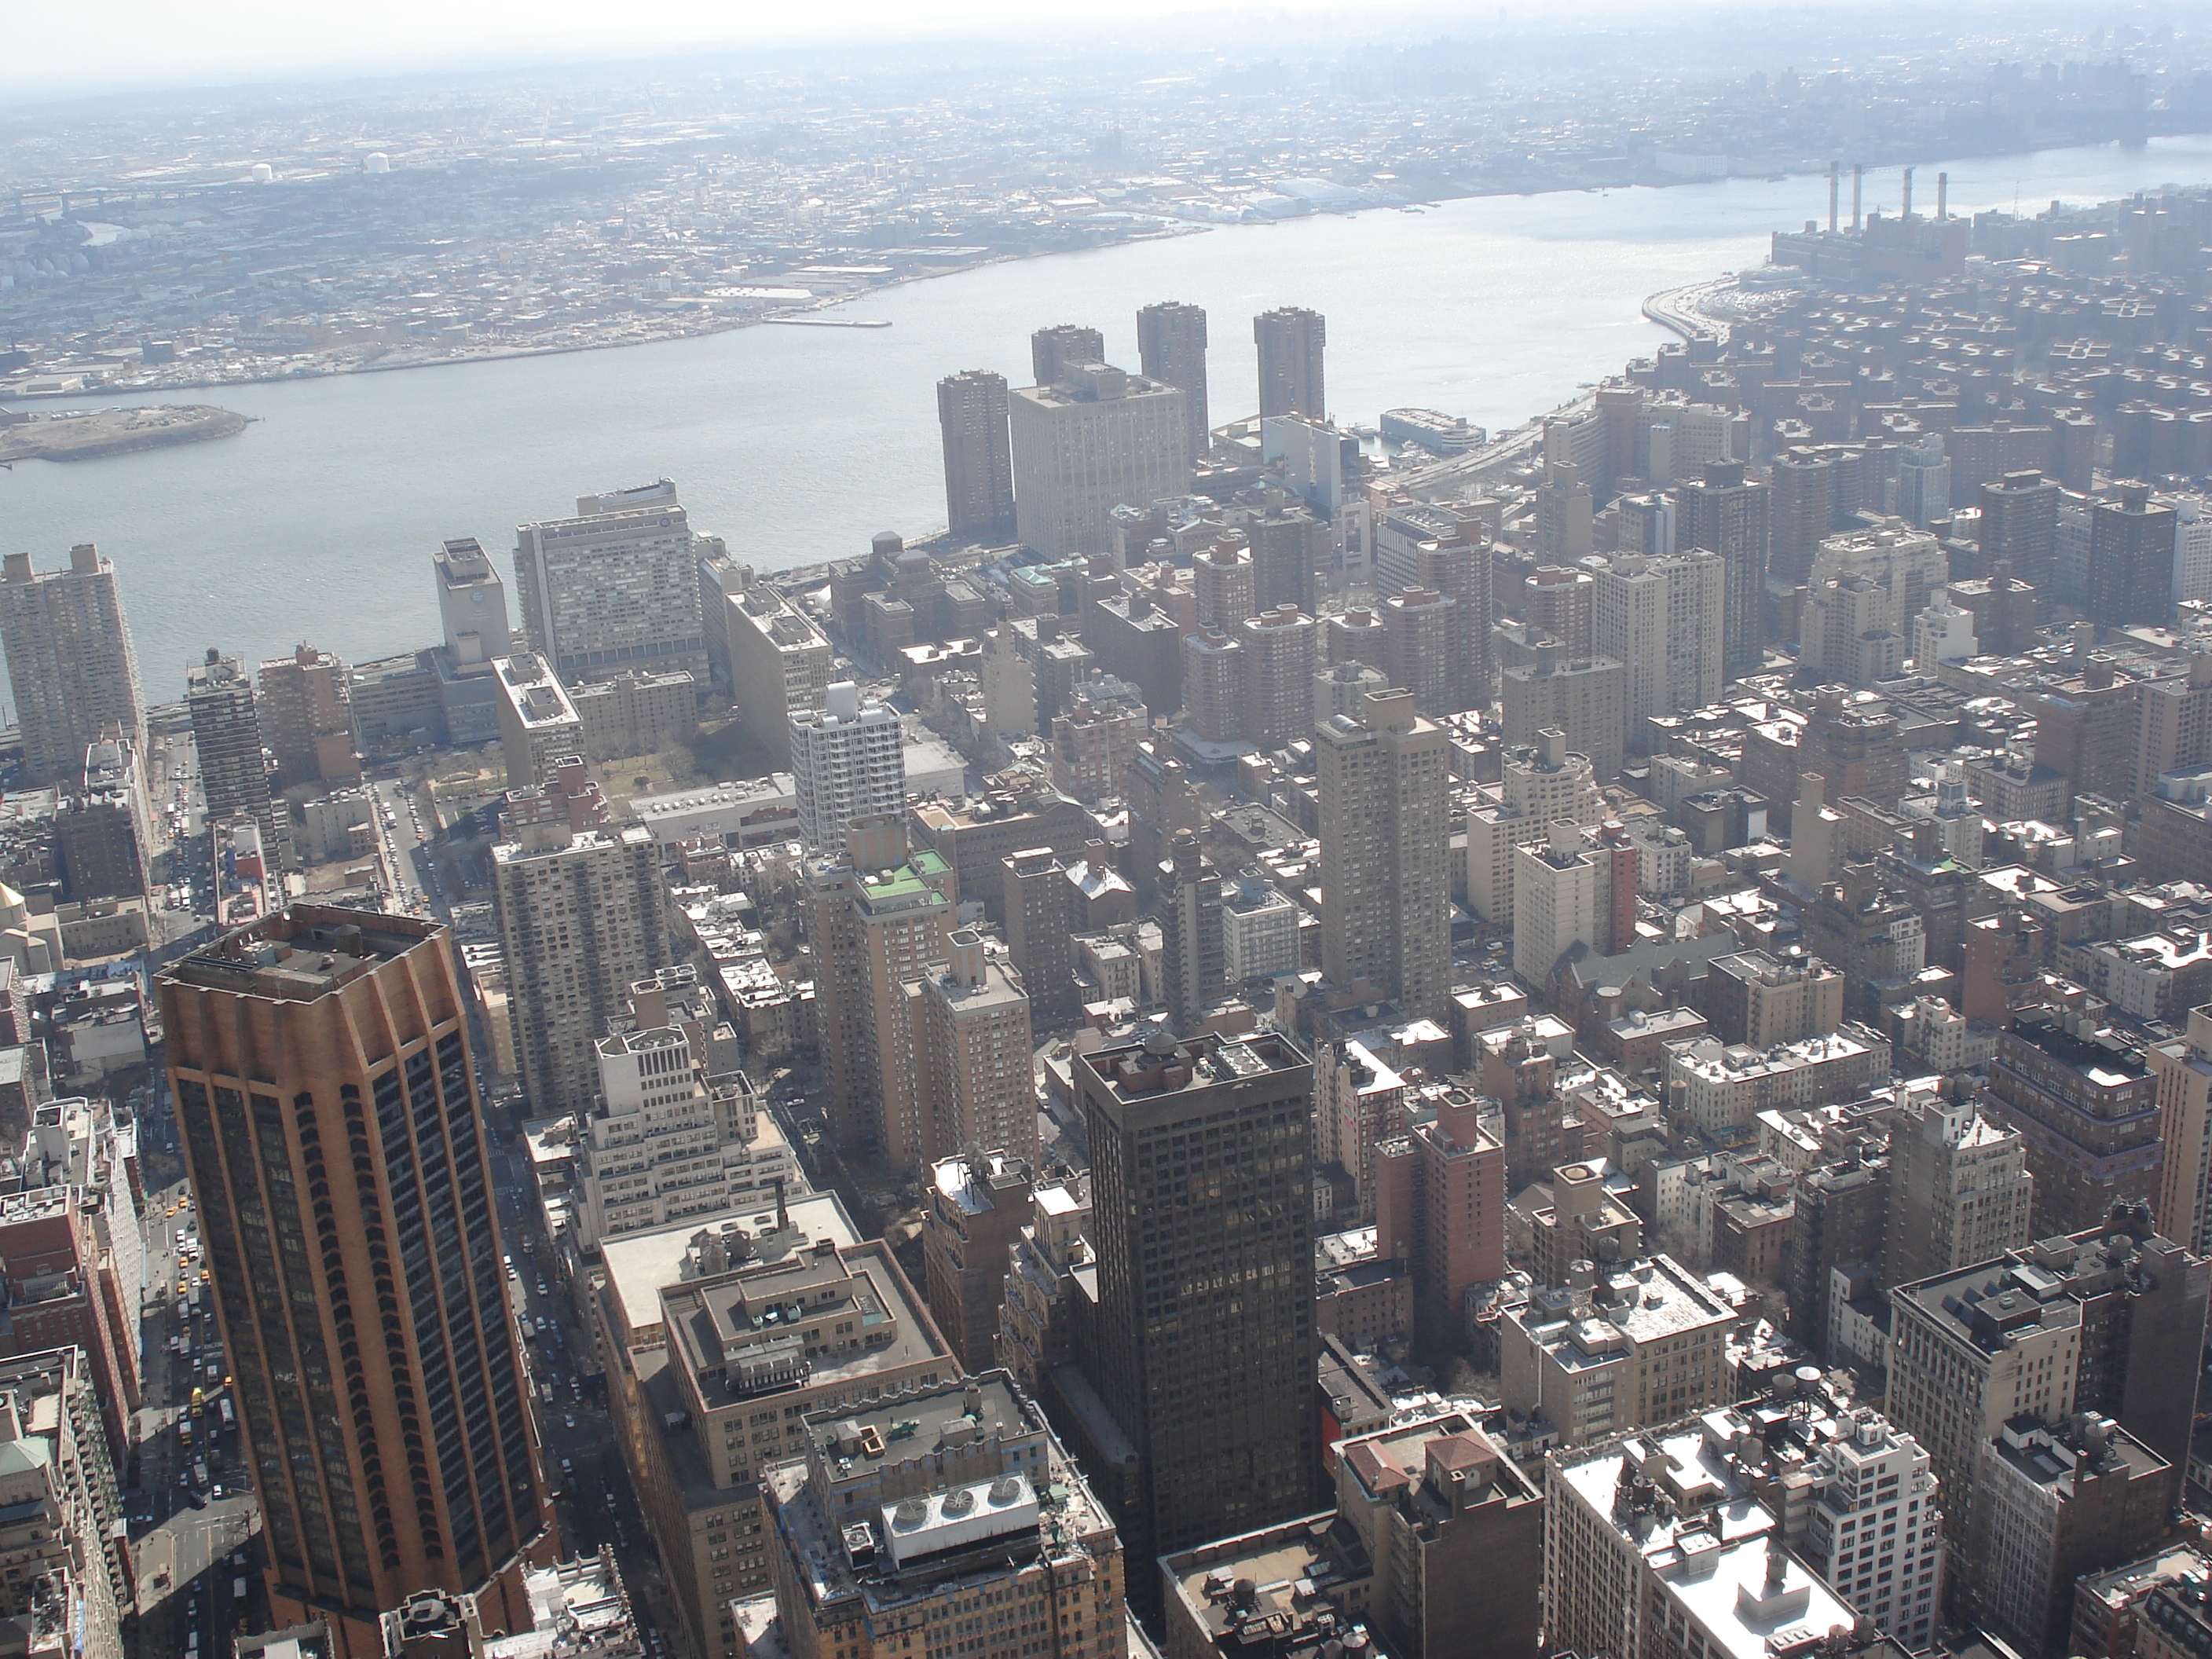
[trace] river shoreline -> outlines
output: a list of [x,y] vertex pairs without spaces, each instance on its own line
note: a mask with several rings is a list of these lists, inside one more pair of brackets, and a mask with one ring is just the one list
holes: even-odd
[[[728,319],[635,338],[489,349],[398,362],[367,362],[326,368],[290,367],[280,372],[58,391],[0,393],[10,402],[40,403],[281,384],[360,374],[385,374],[601,352],[732,333],[774,323],[778,319],[764,315]],[[1595,194],[1629,190],[1667,191],[1723,184],[1825,179],[1825,173],[1813,172],[1709,178],[1638,178],[1536,189],[1506,186],[1442,194],[1413,202],[1325,210],[1285,220],[1255,222],[1269,225],[1292,225],[1311,218],[1352,219],[1382,212],[1418,212],[1451,202]],[[834,309],[918,284],[1013,264],[1102,252],[1150,241],[1166,241],[1246,226],[1179,221],[1084,247],[1000,254],[951,268],[927,270],[885,281],[860,293],[817,297],[809,304],[784,308],[780,316]],[[2049,146],[2045,149],[1964,154],[1911,163],[1921,167],[2040,155],[2051,150],[2125,147],[2115,138],[2094,145]],[[1869,164],[1869,171],[1907,165],[1894,161]],[[1674,322],[1653,315],[1650,319],[1680,333]],[[2190,137],[2199,134],[2156,134],[2157,138]]]
[[30,459],[66,463],[105,459],[228,437],[243,432],[252,418],[215,405],[159,404],[35,415],[0,423],[0,465]]

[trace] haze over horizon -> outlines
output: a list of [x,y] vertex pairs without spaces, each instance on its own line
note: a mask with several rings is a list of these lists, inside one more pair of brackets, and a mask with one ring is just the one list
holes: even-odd
[[[471,0],[463,6],[396,0],[370,14],[316,13],[272,0],[228,0],[214,28],[207,14],[134,0],[90,8],[20,9],[9,21],[9,51],[0,63],[0,103],[21,106],[128,91],[348,79],[653,60],[678,55],[978,36],[1007,46],[1173,19],[1185,45],[1201,45],[1209,33],[1248,47],[1258,38],[1277,50],[1301,51],[1359,40],[1492,29],[1578,32],[1589,22],[1650,21],[1649,9],[1630,0],[1591,0],[1569,21],[1516,7],[1459,3],[1405,5],[1353,11],[1339,0],[1284,0],[1193,7],[1170,0],[1066,0],[1046,18],[1024,0],[942,0],[922,12],[884,0],[853,0],[829,18],[817,10],[749,9],[738,18],[705,0],[669,0],[617,15],[580,0]],[[1980,15],[2018,32],[2042,13],[2055,30],[2086,33],[2094,20],[2057,8],[1967,6],[1949,14],[1954,27]],[[1805,26],[1847,9],[1838,3],[1764,12],[1763,38],[1784,52],[1791,22]],[[1857,24],[1916,19],[1912,7],[1850,8]],[[2174,20],[2166,9],[2147,7],[2115,19],[2147,30]],[[1721,11],[1748,9],[1753,0],[1719,0]],[[1333,13],[1344,20],[1340,28],[1316,30]],[[1757,43],[1747,43],[1745,61],[1762,56]]]

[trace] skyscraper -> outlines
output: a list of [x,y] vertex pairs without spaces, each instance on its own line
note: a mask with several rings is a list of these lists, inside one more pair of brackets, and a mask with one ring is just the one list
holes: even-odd
[[888,814],[850,822],[836,849],[808,860],[805,871],[809,940],[814,953],[820,1045],[829,1059],[830,1125],[842,1146],[872,1143],[893,1168],[905,1170],[920,1164],[926,1140],[912,1062],[911,1016],[903,987],[916,968],[946,958],[954,906],[946,894],[952,883],[947,861],[928,848],[909,853],[903,817]]
[[[1309,1510],[1319,1465],[1318,1419],[1311,1402],[1316,1348],[1311,1270],[1312,1065],[1286,1037],[1267,1032],[1231,1041],[1210,1034],[1182,1041],[1164,1034],[1077,1057],[1073,1078],[1091,1153],[1098,1304],[1084,1370],[1137,1458],[1115,1515],[1128,1558],[1139,1559],[1289,1519]],[[1158,1608],[1157,1575],[1128,1589],[1140,1612]]]
[[1900,451],[1897,459],[1895,514],[1916,527],[1925,528],[1951,510],[1951,463],[1944,450],[1942,433],[1930,432]]
[[1166,884],[1170,911],[1163,925],[1164,962],[1169,1010],[1180,1026],[1189,1029],[1220,994],[1225,981],[1225,945],[1219,872],[1204,854],[1195,831],[1184,828],[1173,832]]
[[1036,331],[1031,337],[1033,384],[1039,386],[1053,385],[1078,364],[1104,362],[1103,334],[1097,329],[1072,325],[1060,325]]
[[2087,607],[2091,620],[2107,627],[2164,623],[2172,617],[2172,573],[2177,532],[2177,512],[2170,503],[2153,502],[2148,484],[2125,481],[2115,486],[2119,500],[2100,501],[2092,511]]
[[1146,306],[1137,313],[1137,330],[1140,369],[1144,376],[1185,392],[1191,456],[1203,457],[1210,444],[1206,368],[1207,330],[1206,312],[1194,305],[1170,301]]
[[1035,1167],[1040,1154],[1029,1000],[1020,979],[987,951],[981,934],[966,928],[953,931],[946,940],[949,953],[906,988],[915,1004],[910,1024],[911,1066],[928,1109],[921,1157],[928,1164],[966,1149],[1001,1150]]
[[690,672],[702,684],[708,675],[692,531],[672,482],[663,478],[651,484],[577,499],[577,516],[517,526],[516,582],[526,635],[566,685],[595,682],[622,670]]
[[248,818],[259,827],[264,855],[274,866],[283,855],[264,753],[264,740],[253,689],[237,661],[210,647],[204,662],[190,665],[187,675],[187,697],[208,820]]
[[809,848],[830,850],[842,846],[845,825],[854,817],[899,812],[905,802],[904,733],[896,712],[874,701],[862,706],[857,685],[840,681],[826,687],[827,708],[789,715],[791,757],[801,838]]
[[1972,1101],[1913,1095],[1901,1103],[1892,1130],[1889,1213],[1882,1257],[1882,1284],[1895,1285],[1960,1270],[2026,1246],[2030,1240],[2033,1188],[2021,1135],[1981,1116]]
[[117,727],[135,748],[143,745],[143,720],[135,653],[117,588],[113,565],[90,543],[72,547],[69,569],[34,573],[28,553],[8,554],[0,577],[0,647],[4,647],[29,781],[73,785],[82,774],[88,746]]
[[1114,507],[1142,507],[1186,493],[1190,477],[1185,392],[1095,361],[1068,365],[1058,379],[1010,393],[1009,427],[1018,527],[1022,543],[1048,557],[1111,550]]
[[948,376],[938,383],[938,398],[950,535],[955,545],[1011,544],[1017,536],[1012,466],[1007,426],[1007,385],[1003,376],[991,371],[972,370]]
[[1765,586],[1768,569],[1771,489],[1747,477],[1742,463],[1717,462],[1706,465],[1703,477],[1678,486],[1677,548],[1707,550],[1720,556],[1725,569],[1723,619],[1723,672],[1727,678],[1756,672],[1763,658]]
[[1261,416],[1299,414],[1320,422],[1327,419],[1324,372],[1325,320],[1317,312],[1286,307],[1259,314],[1254,319],[1254,336],[1257,348],[1260,411]]
[[159,976],[172,1088],[260,1512],[275,1623],[325,1618],[343,1629],[347,1654],[377,1653],[379,1615],[426,1588],[476,1595],[507,1629],[529,1626],[520,1560],[551,1528],[501,1267],[501,1240],[462,1001],[446,929],[426,921],[298,903],[176,962]]
[[1360,716],[1339,715],[1318,725],[1316,739],[1323,890],[1322,947],[1323,972],[1339,987],[1363,980],[1413,1018],[1442,1018],[1450,988],[1449,743],[1444,730],[1416,713],[1412,692],[1395,689],[1366,696]]
[[1978,495],[1981,511],[1978,543],[1984,571],[1993,572],[1999,562],[2009,562],[2013,574],[2048,595],[2056,577],[2056,560],[2060,486],[2038,471],[2026,471],[2005,474],[2001,479],[1984,482]]
[[507,969],[514,1047],[533,1112],[543,1116],[587,1109],[597,1097],[599,1079],[596,1044],[612,1020],[627,1013],[629,989],[669,963],[669,940],[657,851],[651,835],[640,824],[574,830],[565,799],[551,791],[535,787],[511,792],[501,842],[491,852],[492,883]]
[[258,695],[264,738],[276,763],[276,787],[319,781],[356,780],[361,776],[361,763],[353,746],[347,665],[333,654],[301,643],[290,656],[264,660],[259,666]]
[[1624,665],[1626,714],[1631,741],[1641,749],[1649,717],[1696,708],[1717,701],[1723,681],[1721,661],[1725,569],[1717,555],[1697,550],[1668,556],[1620,555],[1593,571],[1592,638],[1595,653]]
[[1264,750],[1273,750],[1310,738],[1313,726],[1312,686],[1318,663],[1320,630],[1314,619],[1285,605],[1247,618],[1238,626],[1244,660],[1243,688],[1248,704],[1243,722],[1244,737]]
[[1489,701],[1492,673],[1491,635],[1493,580],[1492,556],[1486,529],[1476,520],[1462,520],[1455,534],[1418,545],[1414,550],[1415,576],[1421,586],[1451,600],[1449,692],[1444,708],[1449,711],[1484,708]]
[[[1769,572],[1793,582],[1803,582],[1821,541],[1837,528],[1837,475],[1834,457],[1808,445],[1787,449],[1773,458],[1769,468],[1771,493]],[[1677,546],[1701,545],[1683,538],[1678,524]]]

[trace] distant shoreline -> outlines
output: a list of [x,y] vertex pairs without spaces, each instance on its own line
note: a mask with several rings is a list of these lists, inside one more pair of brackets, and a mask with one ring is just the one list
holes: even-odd
[[[810,303],[780,308],[784,315],[848,306],[909,284],[955,276],[1002,264],[1059,258],[1255,224],[1291,225],[1317,217],[1352,217],[1376,212],[1416,211],[1456,201],[1595,193],[1632,189],[1664,190],[1719,183],[1771,181],[1774,178],[1816,179],[1825,178],[1824,171],[1785,172],[1780,174],[1746,173],[1715,178],[1647,177],[1533,187],[1501,186],[1439,194],[1413,201],[1325,209],[1285,219],[1246,222],[1227,226],[1182,219],[1085,247],[1002,253],[958,265],[895,277],[860,293],[817,298]],[[291,368],[275,373],[48,392],[0,392],[0,400],[28,403],[146,396],[327,379],[352,374],[381,374],[618,349],[715,336],[762,325],[773,320],[766,315],[723,319],[641,337],[491,348],[397,362],[369,362],[334,368]],[[2125,147],[2121,138],[2109,138],[2084,143],[2053,143],[2031,149],[1963,153],[1928,160],[1865,162],[1869,172],[1910,165],[1918,167],[2071,149]],[[2193,132],[2158,133],[2149,141],[2202,136]]]

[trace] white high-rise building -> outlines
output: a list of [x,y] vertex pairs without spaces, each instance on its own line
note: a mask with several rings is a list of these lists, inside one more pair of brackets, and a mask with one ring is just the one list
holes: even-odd
[[1642,722],[1651,716],[1703,707],[1717,700],[1723,683],[1722,641],[1725,568],[1717,555],[1700,549],[1661,556],[1620,555],[1602,563],[1589,562],[1595,579],[1592,594],[1592,648],[1596,654],[1621,661],[1626,670],[1626,714],[1631,732],[1640,739]]
[[2172,598],[2177,602],[2212,600],[2212,516],[2205,513],[2206,502],[2203,497],[2185,496],[2175,499],[2177,523]]
[[1550,727],[1538,733],[1535,744],[1508,748],[1502,757],[1499,786],[1477,786],[1477,802],[1467,817],[1467,879],[1470,906],[1477,915],[1499,927],[1509,929],[1515,924],[1515,849],[1543,845],[1552,823],[1563,821],[1586,827],[1603,822],[1608,810],[1589,757],[1568,750],[1565,732]]
[[88,748],[104,736],[121,735],[137,749],[143,745],[143,718],[134,649],[116,586],[114,566],[89,543],[73,547],[68,569],[35,573],[27,552],[6,555],[0,589],[0,646],[3,646],[25,751],[25,774],[33,782],[58,782],[72,788],[81,781]]
[[1009,422],[1018,525],[1023,544],[1051,558],[1111,550],[1113,508],[1143,506],[1186,494],[1191,479],[1188,400],[1184,392],[1099,362],[1069,364],[1055,384],[1013,390],[1008,396]]
[[1516,846],[1514,852],[1513,958],[1515,972],[1530,986],[1545,987],[1558,960],[1574,943],[1596,944],[1609,898],[1605,863],[1585,847],[1582,827],[1564,820],[1548,823],[1544,841],[1537,844]]
[[708,677],[694,537],[673,483],[664,478],[652,484],[578,499],[576,517],[517,526],[516,584],[526,637],[567,685],[600,682],[624,670],[655,672],[688,672],[702,684]]
[[903,730],[896,712],[877,702],[863,704],[856,684],[839,681],[825,688],[826,708],[789,715],[790,750],[801,837],[810,848],[833,853],[842,847],[845,824],[855,817],[901,812],[906,796]]
[[774,1196],[801,1197],[809,1188],[772,1114],[766,1113],[742,1068],[740,1042],[689,966],[675,966],[631,988],[629,1015],[596,1044],[600,1099],[578,1122],[578,1243],[588,1252],[607,1237],[737,1207],[757,1209]]

